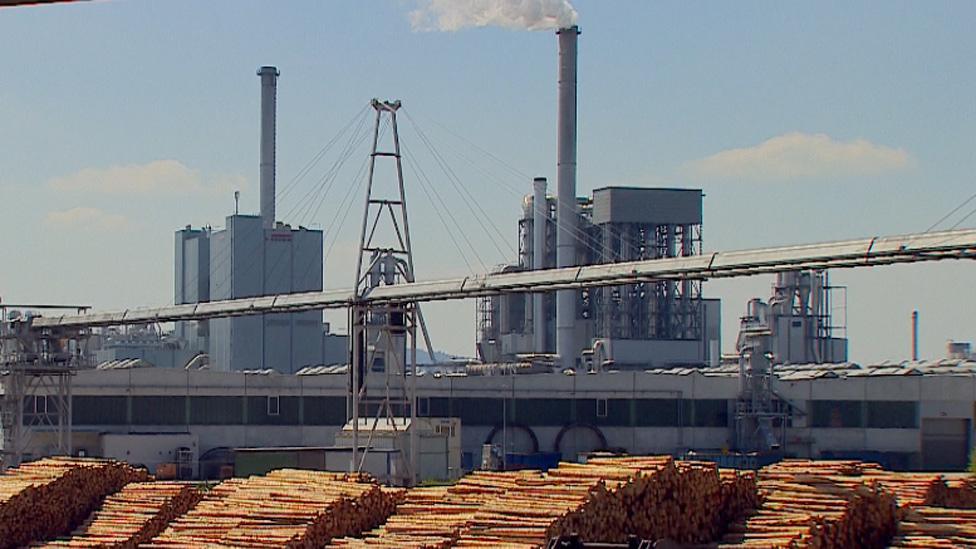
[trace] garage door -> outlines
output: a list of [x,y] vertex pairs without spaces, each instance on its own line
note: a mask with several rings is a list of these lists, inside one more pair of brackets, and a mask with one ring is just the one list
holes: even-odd
[[928,470],[947,471],[962,470],[966,468],[968,460],[970,423],[970,419],[944,418],[922,418],[922,454],[924,468]]

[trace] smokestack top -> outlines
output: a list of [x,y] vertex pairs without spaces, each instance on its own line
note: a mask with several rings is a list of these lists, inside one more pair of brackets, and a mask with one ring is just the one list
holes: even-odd
[[545,177],[543,177],[539,176],[541,177],[536,177],[532,180],[535,182],[547,182],[547,178]]
[[556,34],[570,33],[574,33],[579,36],[581,33],[580,29],[578,25],[571,25],[573,26],[557,28]]
[[275,180],[276,118],[276,105],[277,79],[280,74],[277,68],[273,66],[262,66],[256,71],[261,80],[260,152],[260,211],[263,227],[267,229],[275,229],[275,206],[276,185]]

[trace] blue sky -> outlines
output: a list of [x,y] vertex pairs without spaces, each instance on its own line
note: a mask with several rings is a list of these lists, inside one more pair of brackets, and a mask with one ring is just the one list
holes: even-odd
[[[303,166],[374,96],[397,98],[458,176],[469,200],[476,198],[505,238],[478,218],[433,159],[410,121],[402,122],[402,138],[444,202],[452,208],[477,254],[459,237],[464,256],[455,249],[411,170],[407,172],[418,277],[430,279],[462,274],[493,264],[513,260],[520,192],[529,192],[531,175],[555,176],[555,40],[551,31],[522,32],[496,28],[416,33],[408,17],[422,3],[412,0],[305,1],[107,1],[0,10],[0,121],[0,213],[6,233],[0,295],[7,301],[86,302],[103,309],[171,303],[173,231],[187,224],[220,226],[233,208],[233,189],[242,190],[241,210],[257,210],[259,80],[253,72],[263,63],[279,66],[278,189],[286,188]],[[698,187],[706,192],[704,235],[707,250],[733,249],[925,230],[976,190],[976,4],[969,2],[710,3],[576,0],[580,26],[579,193],[610,184]],[[941,357],[946,338],[976,340],[973,264],[958,262],[833,273],[833,282],[848,286],[847,322],[855,361],[902,360],[909,354],[909,315],[920,309],[922,356]],[[325,197],[315,184],[338,160],[342,139],[278,202],[279,219],[327,228],[326,287],[347,287],[351,284],[359,202],[343,224],[343,199],[367,151],[356,148]],[[436,347],[470,355],[475,335],[473,301],[428,306]],[[707,283],[706,293],[723,298],[725,349],[734,344],[736,320],[751,295],[768,296],[769,277]],[[949,228],[976,207],[972,202],[941,226]],[[976,213],[959,226],[976,227]],[[467,141],[505,161],[497,163]]]

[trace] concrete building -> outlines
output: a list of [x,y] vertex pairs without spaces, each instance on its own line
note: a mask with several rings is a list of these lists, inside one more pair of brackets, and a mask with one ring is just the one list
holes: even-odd
[[[720,328],[720,300],[703,298],[700,280],[625,285],[576,291],[573,364],[585,361],[596,367],[612,364],[616,368],[638,368],[686,365],[718,364],[721,345]],[[574,265],[588,265],[701,254],[702,196],[701,190],[627,187],[607,187],[594,190],[592,197],[578,199]],[[514,362],[521,355],[556,353],[556,299],[550,294],[524,294],[485,298],[480,302],[478,321],[478,354],[484,362]],[[507,273],[556,267],[556,235],[561,226],[557,218],[557,199],[546,194],[546,180],[537,177],[533,194],[525,197],[519,225],[519,262],[503,268]]]
[[[459,417],[461,424],[461,450],[466,469],[479,461],[484,443],[495,444],[512,453],[559,452],[565,460],[596,449],[618,449],[637,454],[683,453],[688,450],[717,451],[731,447],[735,438],[735,404],[740,390],[737,366],[710,368],[680,368],[602,372],[592,374],[424,375],[418,378],[418,417]],[[197,442],[201,464],[211,468],[214,455],[226,455],[231,448],[279,446],[327,446],[346,422],[346,368],[314,368],[297,375],[142,368],[129,370],[89,370],[77,372],[73,389],[73,417],[75,449],[97,456],[103,434],[150,433],[186,433]],[[776,366],[771,387],[790,409],[790,420],[773,428],[784,430],[784,454],[802,457],[856,457],[876,460],[899,469],[962,470],[972,446],[976,379],[976,363],[956,360],[863,366],[849,364]],[[37,436],[31,452],[41,456],[47,451],[44,436]],[[36,404],[28,408],[39,414],[47,408]]]
[[[302,227],[295,229],[280,223],[271,229],[263,228],[261,216],[235,215],[227,217],[225,229],[212,232],[211,237],[210,299],[217,300],[322,290],[323,232]],[[308,312],[214,319],[209,321],[209,352],[212,370],[239,370],[269,368],[286,373],[292,373],[306,366],[321,364],[323,324],[321,310]]]
[[[174,271],[174,304],[178,305],[182,304],[210,302],[210,239],[211,231],[209,227],[194,229],[188,225],[183,229],[177,231],[175,236]],[[206,352],[209,347],[209,321],[177,322],[175,328],[175,336],[182,340],[188,349]]]

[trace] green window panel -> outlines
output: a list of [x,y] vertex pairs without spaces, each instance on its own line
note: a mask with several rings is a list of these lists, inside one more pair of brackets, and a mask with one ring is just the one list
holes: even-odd
[[184,396],[132,396],[132,425],[181,425],[186,424],[186,401]]
[[911,401],[867,401],[867,427],[872,428],[905,428],[910,429],[918,427],[918,403]]
[[674,427],[686,424],[690,405],[688,401],[677,399],[635,399],[635,422],[636,426],[657,427]]
[[127,425],[127,405],[125,396],[72,396],[72,425]]
[[247,401],[247,421],[249,425],[299,425],[299,397],[289,397],[279,396],[275,397],[263,396],[248,396]]
[[243,425],[243,397],[229,396],[191,396],[190,401],[190,423],[197,425]]
[[509,417],[509,421],[536,426],[562,426],[574,421],[572,410],[573,402],[569,399],[556,399],[544,398],[534,399],[528,398],[516,400],[514,405],[515,411],[515,420]]
[[303,423],[307,425],[318,425],[341,426],[345,424],[346,420],[346,399],[342,397],[316,396],[305,396],[303,406]]
[[[504,421],[513,422],[513,414],[507,414],[503,409],[504,400],[495,398],[467,398],[453,400],[455,415],[461,418],[462,425],[483,426],[491,426],[500,424]],[[509,412],[513,411],[509,403]]]
[[813,400],[811,404],[811,426],[823,428],[859,428],[864,427],[863,408],[861,401],[843,400]]
[[693,425],[697,427],[729,427],[728,401],[724,399],[699,399],[694,401],[694,418]]

